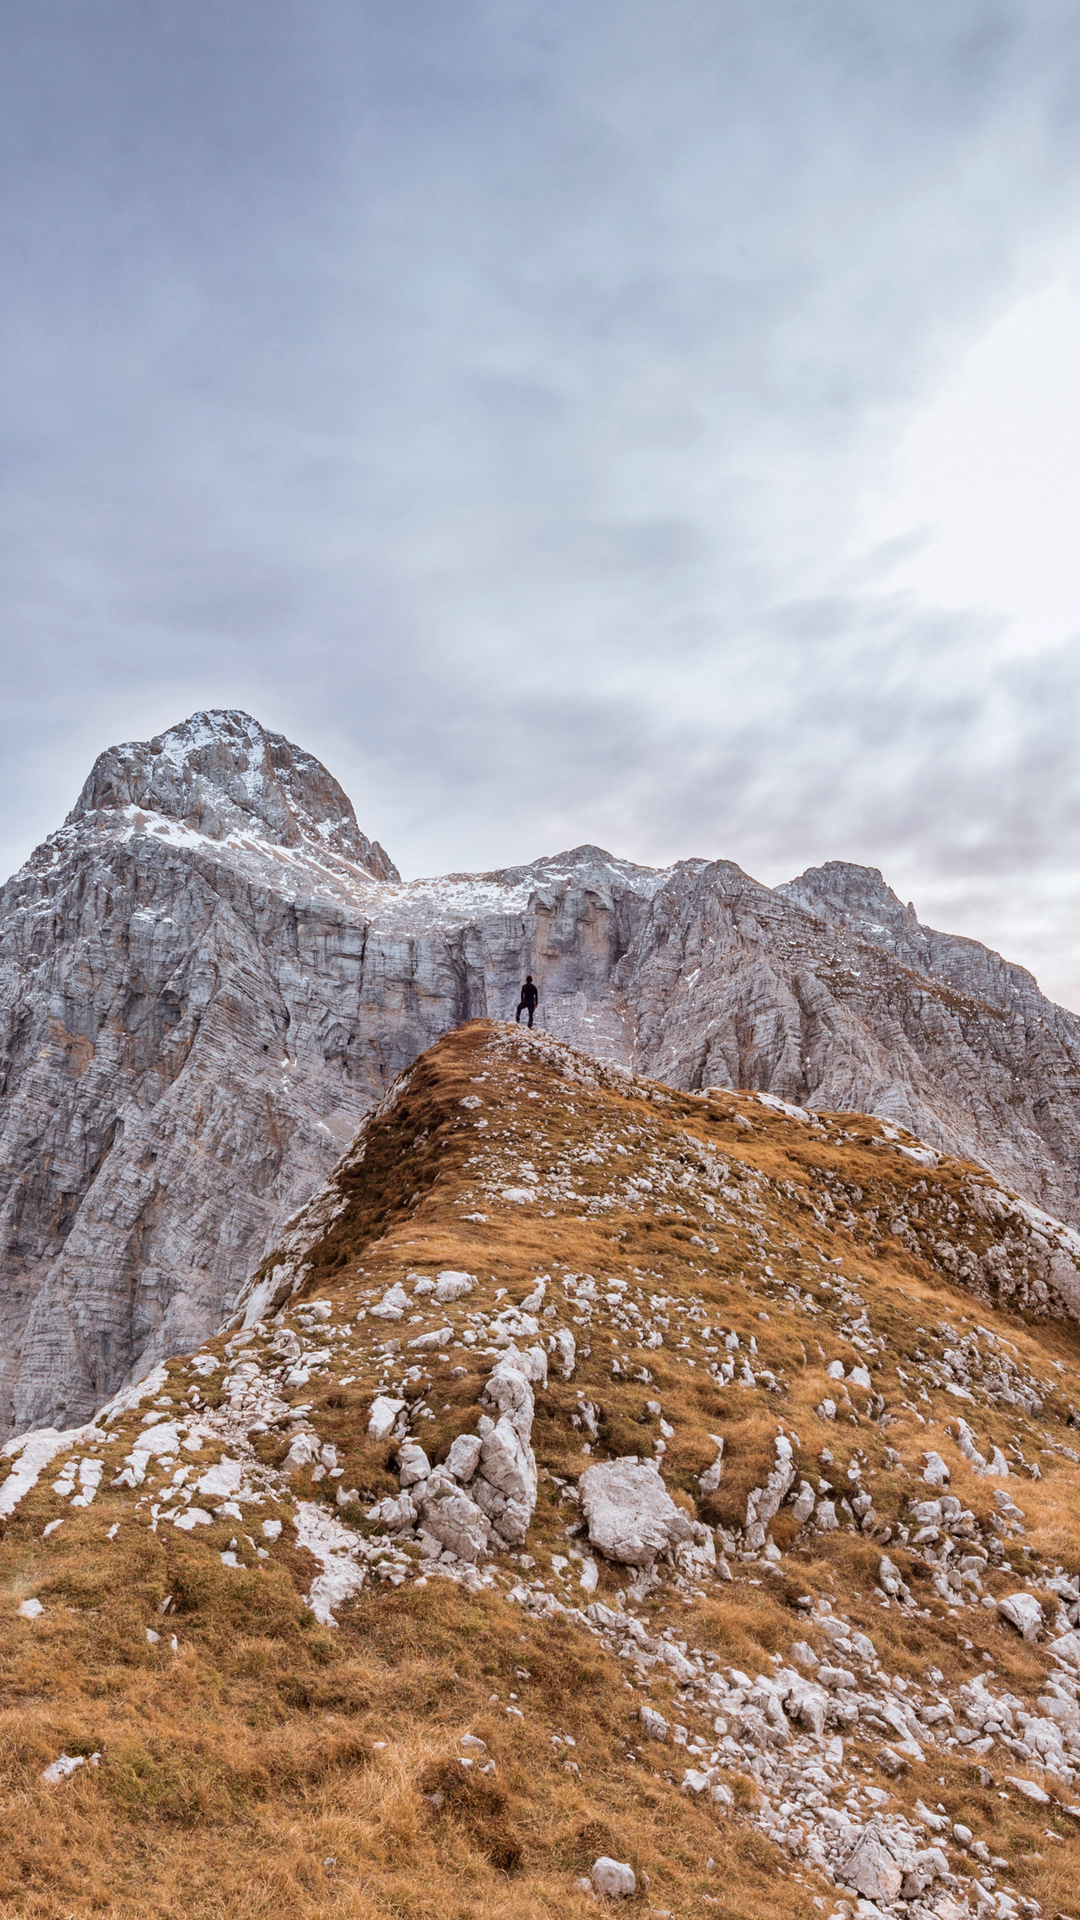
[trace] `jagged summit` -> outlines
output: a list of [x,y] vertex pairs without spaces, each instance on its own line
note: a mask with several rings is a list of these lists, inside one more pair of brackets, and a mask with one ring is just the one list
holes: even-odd
[[832,923],[850,926],[856,930],[914,930],[919,924],[913,904],[904,905],[877,869],[839,860],[808,869],[791,881],[778,886],[776,891]]
[[366,868],[378,879],[399,880],[398,871],[383,849],[360,831],[349,797],[325,767],[314,757],[240,710],[205,710],[148,741],[123,743],[100,754],[65,825],[73,825],[94,814],[132,807],[178,821],[214,841],[244,832],[292,848],[310,841]]

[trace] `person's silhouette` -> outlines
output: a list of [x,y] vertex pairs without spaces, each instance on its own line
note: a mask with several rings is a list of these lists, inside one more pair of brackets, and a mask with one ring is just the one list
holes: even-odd
[[539,998],[538,990],[530,972],[521,988],[518,1007],[516,1013],[516,1021],[520,1024],[520,1018],[523,1011],[528,1013],[528,1026],[532,1029],[534,1022],[534,1014]]

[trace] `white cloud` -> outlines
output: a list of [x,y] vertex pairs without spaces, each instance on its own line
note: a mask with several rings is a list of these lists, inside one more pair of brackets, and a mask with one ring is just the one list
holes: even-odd
[[[935,901],[1080,1000],[1073,949],[1080,853],[1075,582],[1062,555],[1077,487],[1068,449],[1077,400],[1068,342],[1074,291],[1047,266],[1074,246],[1080,139],[1075,117],[1076,18],[1064,1],[761,1],[521,0],[297,9],[290,0],[149,11],[137,0],[80,9],[44,0],[12,18],[0,80],[0,128],[18,163],[0,207],[0,470],[2,478],[0,824],[9,868],[62,815],[99,747],[166,727],[199,705],[242,705],[322,755],[354,795],[361,821],[410,872],[510,862],[590,839],[643,859],[725,854],[773,881],[831,856],[879,864],[924,911]],[[915,552],[905,536],[929,523],[939,537]]]
[[933,606],[986,609],[1005,621],[1005,643],[1011,651],[1030,654],[1080,631],[1080,287],[1072,275],[1062,275],[1011,305],[962,358],[942,390],[912,421],[896,457],[897,481],[894,495],[881,510],[869,537],[882,542],[921,534],[921,544],[896,567],[893,578]]

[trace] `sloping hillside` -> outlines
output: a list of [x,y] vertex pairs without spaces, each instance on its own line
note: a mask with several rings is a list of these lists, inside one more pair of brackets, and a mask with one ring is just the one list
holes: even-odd
[[[906,1915],[1074,1914],[1080,1820],[1079,1240],[972,1169],[875,1120],[808,1114],[754,1094],[678,1095],[537,1035],[478,1020],[418,1059],[253,1280],[244,1318],[192,1358],[171,1361],[83,1429],[10,1442],[3,1485],[0,1914],[131,1919],[576,1916],[611,1907],[660,1916]],[[604,1858],[634,1875],[633,1894],[596,1892],[619,1879]]]

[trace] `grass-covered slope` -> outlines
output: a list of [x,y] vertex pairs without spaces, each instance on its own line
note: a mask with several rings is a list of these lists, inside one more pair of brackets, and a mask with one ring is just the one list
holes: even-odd
[[[938,1158],[878,1121],[802,1114],[746,1093],[691,1097],[618,1073],[537,1035],[478,1021],[451,1034],[417,1062],[255,1281],[246,1326],[171,1364],[76,1434],[27,1436],[8,1449],[0,1556],[0,1915],[278,1920],[575,1916],[607,1905],[586,1884],[599,1855],[630,1864],[638,1880],[627,1913],[801,1916],[856,1908],[913,1916],[1078,1912],[1080,1591],[1077,1283],[1080,1244],[970,1167]],[[471,1562],[447,1556],[401,1496],[399,1447],[418,1442],[432,1467],[492,1415],[491,1369],[536,1349],[527,1439],[538,1477],[526,1538]],[[687,1537],[648,1565],[617,1564],[591,1544],[578,1479],[591,1465],[631,1455],[656,1460]],[[427,1284],[449,1271],[476,1283],[445,1301]]]

